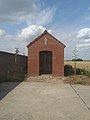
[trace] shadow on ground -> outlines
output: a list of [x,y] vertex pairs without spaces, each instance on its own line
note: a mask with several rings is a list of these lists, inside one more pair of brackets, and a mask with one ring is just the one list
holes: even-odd
[[11,91],[21,83],[22,82],[3,82],[5,83],[0,83],[0,100],[1,100]]

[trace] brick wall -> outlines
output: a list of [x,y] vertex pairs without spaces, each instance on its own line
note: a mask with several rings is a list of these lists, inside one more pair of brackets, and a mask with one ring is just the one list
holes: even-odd
[[26,74],[27,72],[27,56],[17,55],[10,53],[0,51],[0,77],[2,75],[6,75],[11,74],[9,75],[18,74],[22,74],[20,73]]
[[[28,46],[28,75],[32,75],[31,76],[35,75],[39,75],[39,52],[42,51],[52,51],[52,75],[55,76],[63,76],[64,74],[64,47],[65,47],[64,45],[60,43],[49,35],[50,34],[46,34],[44,35],[32,44]],[[45,44],[45,40],[44,42],[45,36],[47,39],[47,44]]]

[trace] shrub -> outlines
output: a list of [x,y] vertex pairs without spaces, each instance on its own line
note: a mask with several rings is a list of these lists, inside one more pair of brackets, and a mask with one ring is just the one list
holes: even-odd
[[64,75],[66,76],[73,75],[74,74],[74,70],[72,66],[70,65],[65,65],[64,68]]
[[25,79],[25,75],[23,74],[17,74],[19,75],[15,75],[5,76],[7,75],[0,76],[0,82],[21,82]]
[[90,77],[90,71],[84,70],[86,69],[81,69],[81,71],[83,74],[84,75]]
[[[64,75],[67,76],[74,75],[74,68],[70,65],[65,65],[64,68]],[[76,68],[76,74],[79,75],[84,75],[90,77],[90,71],[88,71],[84,69]]]

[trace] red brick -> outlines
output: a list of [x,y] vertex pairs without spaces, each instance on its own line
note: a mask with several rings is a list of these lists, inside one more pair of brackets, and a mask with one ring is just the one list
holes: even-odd
[[[55,76],[63,76],[64,74],[64,49],[65,45],[52,36],[52,35],[45,31],[43,34],[42,34],[27,46],[28,48],[28,75],[32,76],[37,75],[39,75],[39,52],[42,51],[52,51],[52,75]],[[46,36],[47,40],[47,43],[46,46],[44,40]]]

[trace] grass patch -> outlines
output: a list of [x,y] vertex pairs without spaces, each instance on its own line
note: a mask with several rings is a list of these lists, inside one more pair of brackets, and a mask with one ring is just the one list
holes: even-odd
[[82,75],[78,75],[75,77],[76,76],[71,76],[65,77],[64,82],[64,83],[73,84],[77,84],[86,85],[90,85],[90,78],[87,76]]
[[81,69],[81,71],[83,74],[84,75],[88,77],[90,77],[90,71],[88,71],[85,69]]
[[0,76],[0,82],[22,82],[25,78],[26,76],[23,74],[18,74],[20,75],[15,75],[5,76],[7,75]]
[[76,79],[75,84],[78,84],[85,85],[85,81],[80,79],[78,80],[77,81]]

